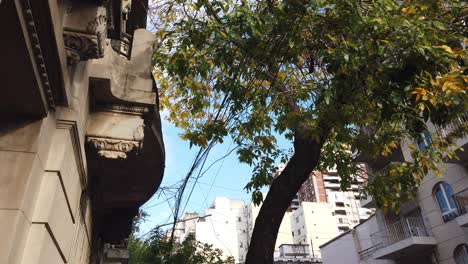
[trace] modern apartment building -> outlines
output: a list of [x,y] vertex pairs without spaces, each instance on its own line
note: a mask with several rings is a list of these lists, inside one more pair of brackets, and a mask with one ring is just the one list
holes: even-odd
[[[365,175],[359,175],[355,177],[355,181],[351,186],[350,191],[341,191],[341,179],[336,170],[332,169],[324,172],[314,171],[304,183],[301,187],[296,197],[292,202],[290,207],[290,211],[294,211],[298,209],[303,202],[312,202],[327,203],[331,205],[332,209],[332,213],[335,218],[339,232],[344,232],[368,218],[374,212],[373,208],[365,208],[361,206],[360,196],[361,186],[365,181]],[[275,177],[284,169],[285,165],[279,165]],[[366,167],[362,164],[362,170],[365,171]]]
[[320,246],[338,235],[337,223],[333,214],[333,210],[331,205],[327,203],[307,202],[302,202],[300,207],[291,214],[290,224],[293,240],[293,244],[308,245],[309,255],[312,260],[320,260],[321,258]]
[[[460,159],[445,163],[446,173],[441,177],[436,176],[433,172],[429,172],[424,178],[415,195],[415,201],[407,201],[402,207],[398,214],[391,212],[384,215],[380,210],[371,218],[350,231],[326,244],[321,247],[324,263],[341,263],[343,256],[349,256],[347,263],[414,263],[463,264],[468,263],[468,175],[467,167],[468,155],[460,149],[468,147],[468,137],[457,139],[457,146],[460,150]],[[396,162],[410,159],[409,151],[404,143],[400,149],[392,155],[391,160],[383,161],[367,161],[370,168],[380,167],[387,162]],[[440,131],[445,134],[455,127],[466,124],[468,117],[465,115]],[[423,150],[430,142],[428,133],[424,133],[419,141],[415,142]],[[370,198],[364,201],[364,206],[372,206],[372,199]],[[433,132],[440,129],[433,127],[428,127]],[[342,254],[334,254],[338,249]]]
[[130,1],[126,0],[52,1],[10,0],[0,2],[0,24],[2,59],[0,63],[1,90],[0,103],[0,232],[0,264],[36,264],[65,263],[84,264],[127,263],[126,242],[131,231],[133,217],[138,213],[138,208],[156,192],[163,177],[165,154],[161,131],[157,91],[151,70],[154,36],[145,29],[148,0]]

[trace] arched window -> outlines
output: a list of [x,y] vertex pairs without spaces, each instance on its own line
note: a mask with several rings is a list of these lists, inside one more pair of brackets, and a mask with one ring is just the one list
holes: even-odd
[[458,264],[468,264],[468,246],[465,244],[461,244],[457,246],[454,251],[454,255],[455,263]]
[[437,184],[434,190],[434,194],[437,201],[442,214],[443,219],[445,222],[451,220],[457,216],[459,216],[458,215],[455,203],[453,197],[453,192],[452,188],[449,184],[445,182],[440,182],[442,183]]

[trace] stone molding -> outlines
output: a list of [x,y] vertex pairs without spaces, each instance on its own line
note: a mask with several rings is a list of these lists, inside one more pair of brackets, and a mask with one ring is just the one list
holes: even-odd
[[77,165],[80,178],[80,182],[82,186],[82,189],[86,189],[88,182],[86,175],[86,158],[84,154],[84,150],[81,145],[80,140],[78,125],[76,121],[67,120],[63,120],[59,119],[56,124],[57,129],[65,129],[69,131],[73,148],[75,155],[75,160]]
[[118,139],[105,138],[89,136],[86,141],[91,144],[98,150],[98,154],[103,157],[111,159],[127,159],[127,154],[133,151],[138,151],[141,149],[142,145],[141,141],[132,140]]
[[[67,25],[64,30],[64,40],[67,56],[67,63],[70,65],[76,64],[80,61],[86,61],[90,59],[98,59],[104,57],[104,52],[106,44],[107,34],[107,18],[106,9],[103,7],[96,7],[94,10],[94,15],[85,25],[82,29],[79,24],[75,27],[72,25]],[[74,12],[80,13],[80,7],[75,10],[71,9],[71,15],[75,15]],[[86,15],[82,20],[87,18]]]
[[36,25],[29,0],[22,0],[21,3],[24,19],[26,23],[26,27],[28,34],[30,43],[33,48],[34,60],[33,60],[39,75],[40,83],[42,85],[42,89],[45,95],[45,98],[50,109],[55,109],[55,104],[51,86],[49,80],[45,62],[43,54],[39,40],[38,31],[37,33]]

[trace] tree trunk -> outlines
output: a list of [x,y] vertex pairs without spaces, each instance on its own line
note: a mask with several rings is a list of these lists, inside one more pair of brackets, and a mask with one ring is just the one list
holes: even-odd
[[310,139],[306,139],[302,133],[296,132],[294,144],[294,154],[281,174],[274,180],[257,216],[245,264],[272,264],[277,235],[284,215],[294,197],[302,185],[312,172],[315,167],[317,166],[323,142],[316,142]]

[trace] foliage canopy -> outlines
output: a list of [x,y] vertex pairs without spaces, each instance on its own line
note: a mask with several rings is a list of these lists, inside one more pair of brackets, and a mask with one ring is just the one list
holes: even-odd
[[[323,142],[319,167],[324,168],[336,167],[342,178],[342,189],[350,186],[363,158],[382,159],[389,158],[401,145],[408,146],[411,160],[389,165],[374,171],[366,189],[382,207],[397,207],[403,196],[411,196],[429,170],[441,175],[444,170],[437,165],[454,155],[454,138],[467,133],[466,123],[447,137],[438,130],[467,112],[467,36],[466,25],[467,9],[465,1],[371,0],[285,0],[281,1],[213,0],[181,0],[177,1],[158,1],[156,26],[157,48],[154,55],[155,75],[161,91],[161,103],[169,112],[169,119],[185,131],[182,136],[194,145],[205,147],[211,141],[221,142],[228,134],[239,147],[238,152],[239,160],[254,167],[254,173],[246,188],[253,191],[254,201],[261,201],[260,188],[271,183],[271,171],[278,159],[288,160],[290,152],[277,148],[276,141],[280,135],[292,140],[300,134],[303,138]],[[433,144],[423,151],[417,148],[414,143],[429,128]]]

